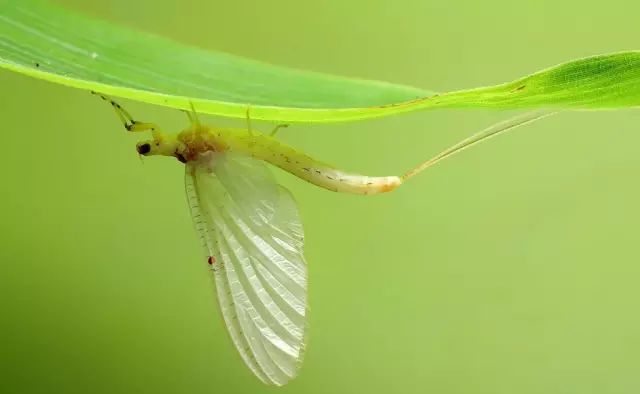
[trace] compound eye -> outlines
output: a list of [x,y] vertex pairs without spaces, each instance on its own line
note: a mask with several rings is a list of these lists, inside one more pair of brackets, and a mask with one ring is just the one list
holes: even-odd
[[150,144],[146,143],[141,144],[136,147],[138,153],[142,155],[144,155],[150,152],[151,148]]

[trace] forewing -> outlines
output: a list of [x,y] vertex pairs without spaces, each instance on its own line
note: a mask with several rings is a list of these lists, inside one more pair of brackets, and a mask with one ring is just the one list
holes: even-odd
[[283,385],[296,375],[303,356],[305,337],[306,315],[307,272],[303,254],[303,230],[295,202],[289,192],[277,184],[264,164],[253,159],[226,154],[222,154],[208,161],[186,164],[186,189],[195,225],[202,239],[215,279],[220,308],[231,338],[248,367],[265,383]]

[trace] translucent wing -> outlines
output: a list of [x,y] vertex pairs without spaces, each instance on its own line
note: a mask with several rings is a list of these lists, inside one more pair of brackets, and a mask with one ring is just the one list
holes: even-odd
[[287,190],[277,184],[264,164],[254,159],[225,153],[211,155],[186,166],[186,190],[195,226],[201,237],[215,278],[217,295],[222,315],[233,342],[247,365],[264,383],[282,385],[295,376],[302,361],[305,341],[307,274],[303,253],[303,230],[294,200]]

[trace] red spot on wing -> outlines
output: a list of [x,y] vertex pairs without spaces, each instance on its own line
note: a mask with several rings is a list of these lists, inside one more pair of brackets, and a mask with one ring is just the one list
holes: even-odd
[[211,265],[215,264],[216,260],[214,256],[209,256],[207,260],[208,264]]

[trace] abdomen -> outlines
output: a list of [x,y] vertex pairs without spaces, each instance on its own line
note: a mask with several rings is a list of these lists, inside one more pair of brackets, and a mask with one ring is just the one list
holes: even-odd
[[357,194],[374,194],[392,191],[402,183],[402,179],[397,176],[391,176],[375,177],[360,175],[340,170],[330,165],[321,162],[273,138],[262,134],[250,134],[244,130],[234,130],[226,129],[225,134],[225,143],[228,149],[241,152],[272,164],[306,181],[323,188],[337,192]]

